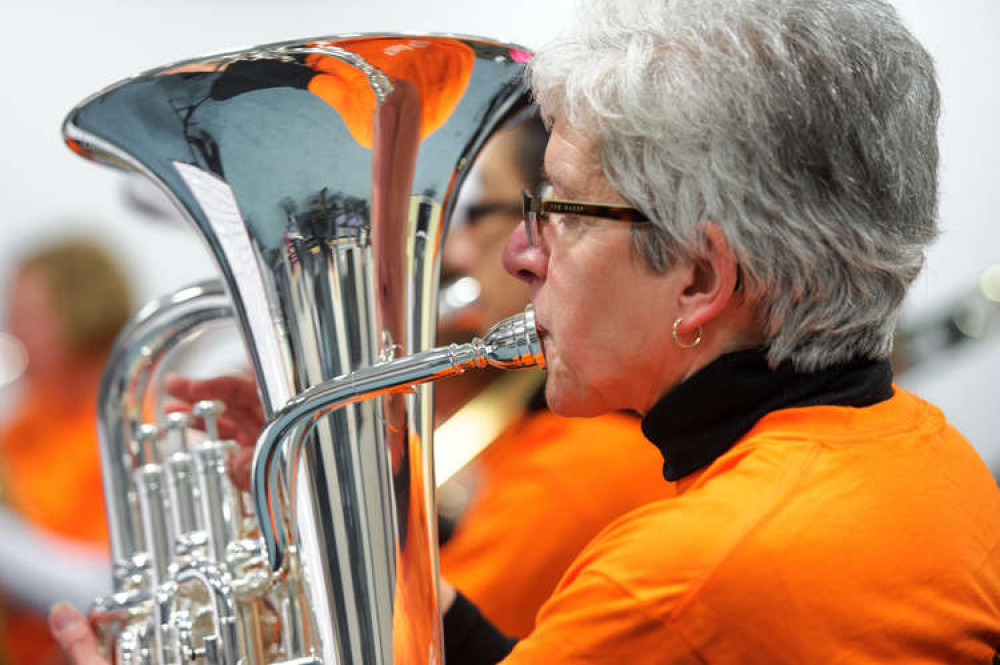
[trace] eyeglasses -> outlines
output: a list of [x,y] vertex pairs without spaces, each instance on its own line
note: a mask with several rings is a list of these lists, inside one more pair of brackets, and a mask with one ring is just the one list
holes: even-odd
[[550,213],[565,214],[639,224],[652,221],[642,212],[634,207],[598,204],[575,201],[554,199],[545,196],[552,191],[551,185],[544,185],[537,196],[533,195],[526,190],[522,190],[522,209],[528,242],[532,246],[536,245],[536,239],[541,237],[541,224]]

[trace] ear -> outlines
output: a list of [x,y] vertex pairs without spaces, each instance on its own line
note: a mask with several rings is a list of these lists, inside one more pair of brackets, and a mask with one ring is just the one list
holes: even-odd
[[691,261],[688,276],[680,295],[679,307],[683,320],[678,328],[678,333],[688,336],[693,333],[700,327],[708,324],[721,314],[734,299],[738,280],[739,270],[738,262],[723,231],[715,222],[710,221],[705,224],[703,231],[705,245],[702,253]]

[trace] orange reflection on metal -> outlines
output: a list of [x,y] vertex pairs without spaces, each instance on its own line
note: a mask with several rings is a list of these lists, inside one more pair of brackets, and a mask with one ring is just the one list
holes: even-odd
[[[382,71],[394,84],[412,87],[421,100],[421,118],[420,139],[425,138],[444,124],[458,105],[469,83],[475,62],[475,54],[469,46],[456,40],[445,39],[393,38],[380,37],[351,39],[333,43],[309,44],[318,47],[327,46],[342,47],[364,58],[368,63]],[[355,66],[332,56],[308,55],[305,62],[318,72],[309,82],[308,89],[335,108],[340,114],[355,141],[367,148],[372,148],[373,119],[378,101],[367,76]]]

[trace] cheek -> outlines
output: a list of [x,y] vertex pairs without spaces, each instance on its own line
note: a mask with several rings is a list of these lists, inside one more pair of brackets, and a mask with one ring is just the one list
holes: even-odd
[[462,227],[448,231],[442,252],[442,266],[449,270],[460,272],[468,271],[469,267],[475,264],[477,257],[477,249],[471,228]]
[[559,303],[556,325],[558,362],[596,390],[628,390],[634,381],[633,377],[642,375],[662,353],[663,346],[669,338],[668,312],[665,306],[666,296],[659,280],[652,283],[629,271],[608,271],[596,267],[584,274],[550,273],[548,281],[550,304]]
[[24,344],[30,348],[45,349],[49,347],[63,345],[62,332],[63,324],[54,310],[39,302],[29,306],[22,307],[10,316],[10,328],[12,333],[21,339]]
[[553,371],[571,376],[580,389],[588,387],[602,379],[614,357],[613,318],[608,315],[608,310],[600,306],[594,292],[585,297],[580,291],[562,299],[558,316],[551,322],[555,328]]

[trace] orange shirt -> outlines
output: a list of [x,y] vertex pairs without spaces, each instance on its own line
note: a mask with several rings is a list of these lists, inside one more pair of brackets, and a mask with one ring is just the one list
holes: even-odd
[[539,615],[537,627],[504,661],[510,665],[568,663],[686,664],[917,663],[989,665],[1000,643],[1000,489],[976,453],[935,407],[896,387],[893,398],[866,408],[826,406],[786,409],[769,414],[710,466],[679,481],[679,496],[639,508],[611,525],[576,559]]
[[443,576],[479,607],[483,614],[508,635],[524,636],[533,628],[536,613],[577,554],[601,529],[618,517],[639,506],[674,494],[673,487],[662,478],[660,452],[642,436],[638,418],[617,413],[591,419],[567,419],[546,411],[529,415],[498,438],[478,460],[483,478],[477,496],[450,540],[442,547],[440,563]]
[[17,416],[0,436],[0,485],[3,489],[4,501],[31,523],[60,535],[91,543],[108,544],[96,425],[98,380],[95,376],[91,390],[70,399],[62,398],[36,390],[27,395]]
[[[37,390],[26,395],[15,418],[0,435],[0,485],[3,489],[4,502],[34,525],[71,539],[108,546],[96,426],[98,378],[95,374],[91,389],[80,395],[58,396]],[[45,616],[26,610],[0,595],[0,661],[15,665],[38,665],[65,662],[49,632]]]

